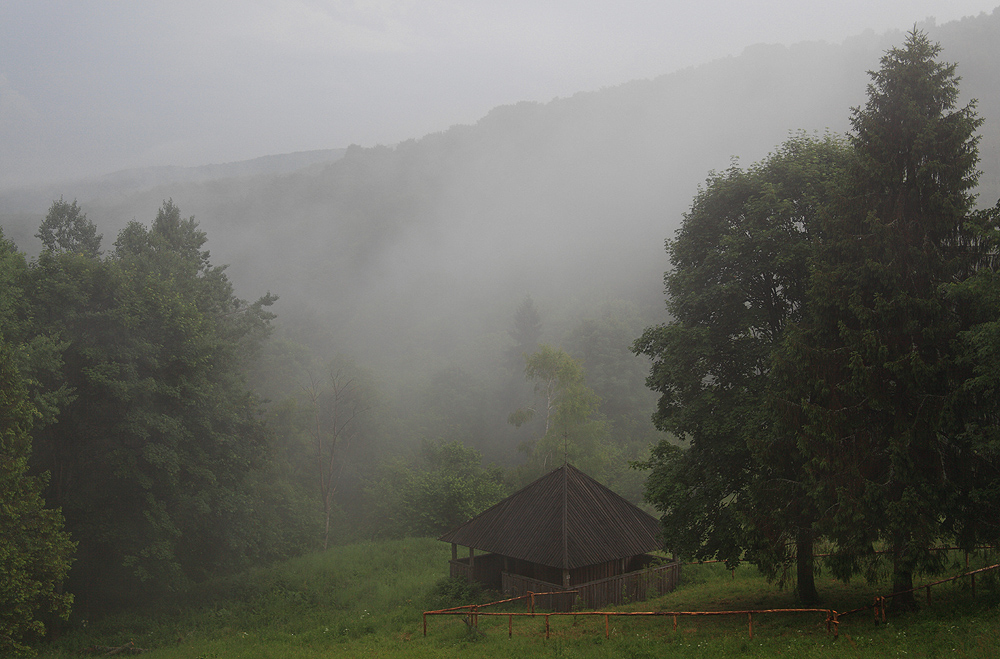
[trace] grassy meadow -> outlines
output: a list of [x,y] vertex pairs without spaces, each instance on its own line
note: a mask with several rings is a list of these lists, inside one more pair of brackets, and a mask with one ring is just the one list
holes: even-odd
[[[202,585],[173,601],[152,603],[146,608],[86,622],[74,618],[73,628],[39,648],[42,659],[80,657],[94,647],[119,647],[129,642],[151,651],[141,654],[150,659],[286,659],[330,657],[470,658],[569,657],[994,657],[1000,649],[1000,590],[995,573],[980,574],[974,599],[966,579],[934,588],[929,606],[921,595],[922,610],[876,626],[870,610],[843,618],[838,639],[827,633],[823,614],[761,614],[754,616],[753,639],[749,637],[745,615],[680,618],[675,632],[672,618],[610,618],[611,639],[605,639],[605,618],[550,618],[550,638],[546,641],[544,618],[514,618],[513,638],[508,638],[508,619],[480,617],[479,633],[471,633],[460,616],[430,616],[427,636],[423,637],[422,612],[459,604],[460,588],[442,588],[450,546],[428,538],[403,541],[349,545]],[[751,567],[740,567],[733,575],[721,565],[685,565],[680,588],[667,596],[626,606],[624,610],[705,611],[796,607],[792,591],[767,582]],[[844,611],[868,604],[887,586],[860,582],[844,585],[822,575],[817,584],[828,608]],[[955,559],[953,574],[964,571],[964,560]],[[940,579],[941,575],[917,579],[918,584]]]

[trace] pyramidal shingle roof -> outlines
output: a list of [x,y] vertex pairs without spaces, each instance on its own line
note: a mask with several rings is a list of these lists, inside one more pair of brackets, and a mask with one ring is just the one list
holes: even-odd
[[659,521],[568,463],[542,477],[468,521],[441,536],[439,540],[566,570],[636,555],[663,548],[658,538]]

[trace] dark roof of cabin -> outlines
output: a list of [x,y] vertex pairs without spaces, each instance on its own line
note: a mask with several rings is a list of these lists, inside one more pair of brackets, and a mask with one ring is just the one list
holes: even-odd
[[571,465],[567,464],[542,477],[475,517],[441,536],[440,540],[556,568],[571,569],[637,555],[663,548],[658,538],[659,521]]

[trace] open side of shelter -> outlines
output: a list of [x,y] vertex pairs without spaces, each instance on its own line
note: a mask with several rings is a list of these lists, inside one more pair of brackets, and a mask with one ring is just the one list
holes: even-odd
[[[645,599],[649,596],[669,592],[677,586],[680,564],[650,554],[662,548],[658,538],[659,521],[569,464],[564,464],[475,517],[441,536],[440,540],[452,543],[451,577],[470,579],[510,597],[533,592],[566,592],[564,596],[554,595],[537,603],[544,608],[567,610],[576,604],[591,608]],[[468,557],[458,557],[458,546],[468,547]]]

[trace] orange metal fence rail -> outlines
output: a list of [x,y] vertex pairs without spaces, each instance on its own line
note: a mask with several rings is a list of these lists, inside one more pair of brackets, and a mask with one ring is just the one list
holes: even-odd
[[830,609],[775,609],[697,612],[667,611],[637,612],[605,611],[573,612],[482,612],[473,610],[467,611],[450,610],[430,611],[424,613],[424,635],[427,635],[427,616],[436,615],[467,615],[469,627],[476,627],[479,616],[508,618],[508,635],[512,637],[514,617],[526,617],[530,618],[545,617],[546,638],[550,638],[550,617],[554,616],[563,617],[567,616],[588,617],[604,616],[606,638],[610,638],[610,617],[672,617],[674,630],[677,630],[677,621],[679,617],[739,615],[746,615],[748,619],[748,629],[751,640],[753,636],[753,614],[784,613],[823,613],[826,617],[827,631],[833,631],[837,636],[837,612]]
[[[975,575],[1000,568],[1000,563],[955,576],[919,586],[912,589],[874,598],[873,604],[844,612],[828,609],[814,608],[710,611],[689,612],[679,611],[653,611],[637,612],[617,611],[551,612],[535,613],[534,608],[534,596],[572,593],[576,591],[559,591],[555,593],[529,593],[523,596],[477,605],[467,605],[434,611],[428,611],[423,613],[423,635],[427,636],[427,617],[438,615],[465,615],[470,628],[477,628],[479,616],[508,617],[508,636],[512,638],[514,617],[545,617],[545,638],[550,638],[550,616],[605,616],[605,636],[610,639],[610,617],[673,617],[673,627],[676,632],[678,617],[747,615],[749,637],[753,639],[753,616],[764,614],[821,613],[825,615],[827,633],[833,632],[835,638],[839,636],[839,625],[841,617],[869,610],[873,611],[876,623],[886,621],[885,602],[895,596],[926,589],[928,603],[930,603],[932,587],[968,577],[972,580],[972,594],[975,598]],[[480,609],[519,600],[527,600],[527,612],[485,612]]]

